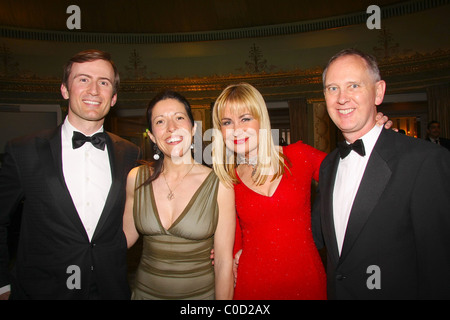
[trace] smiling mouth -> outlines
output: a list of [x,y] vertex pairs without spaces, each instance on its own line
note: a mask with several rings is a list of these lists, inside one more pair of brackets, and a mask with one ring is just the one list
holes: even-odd
[[83,100],[84,103],[87,104],[96,106],[100,105],[100,102],[96,101],[87,100]]
[[239,145],[237,144],[242,144],[247,143],[245,142],[249,139],[247,136],[246,138],[240,139],[236,139],[234,140],[234,144]]
[[171,144],[176,144],[182,141],[183,139],[183,137],[179,136],[175,136],[177,137],[170,137],[164,141],[166,141],[166,143]]
[[340,109],[337,111],[341,114],[346,115],[354,111],[355,109],[356,108],[353,108],[349,109]]

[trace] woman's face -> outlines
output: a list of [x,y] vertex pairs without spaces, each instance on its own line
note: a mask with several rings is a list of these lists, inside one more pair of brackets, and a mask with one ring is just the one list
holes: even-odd
[[165,156],[172,158],[172,160],[183,158],[191,157],[190,148],[192,141],[192,137],[195,133],[196,129],[196,125],[193,126],[185,109],[184,104],[175,99],[166,99],[156,103],[152,110],[151,121],[151,125],[152,131],[149,135],[153,142],[156,143],[161,152],[163,152]]
[[260,123],[249,111],[244,109],[241,113],[234,112],[233,105],[227,104],[225,108],[224,113],[221,119],[221,130],[224,141],[227,148],[242,156],[253,157],[257,155],[258,149]]

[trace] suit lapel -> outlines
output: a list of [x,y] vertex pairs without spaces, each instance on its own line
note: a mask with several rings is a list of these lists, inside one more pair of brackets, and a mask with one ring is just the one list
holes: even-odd
[[117,140],[108,134],[107,135],[107,146],[112,177],[112,181],[111,186],[103,210],[92,238],[93,240],[101,230],[107,220],[107,219],[114,209],[115,201],[120,198],[120,194],[122,186],[122,173],[121,168],[126,167],[123,163],[123,156],[120,156],[120,145]]
[[55,203],[57,203],[61,209],[62,214],[65,214],[68,218],[75,226],[87,239],[87,235],[81,220],[74,205],[64,179],[62,167],[62,158],[61,135],[61,126],[59,126],[49,137],[48,139],[44,138],[36,138],[37,150],[46,173],[46,179],[50,189],[54,195]]
[[388,183],[392,173],[388,165],[387,158],[395,153],[387,141],[386,133],[384,128],[372,152],[355,198],[350,215],[347,227],[340,260],[344,259],[353,246],[359,234],[378,202]]
[[339,253],[337,244],[336,237],[333,214],[333,195],[334,187],[336,176],[337,169],[339,162],[339,154],[336,149],[330,156],[329,160],[322,170],[323,177],[322,175],[318,180],[327,182],[321,186],[322,190],[319,192],[326,198],[320,202],[324,205],[322,210],[324,217],[322,218],[323,224],[325,242],[327,245],[327,250],[330,256],[336,263],[339,259]]

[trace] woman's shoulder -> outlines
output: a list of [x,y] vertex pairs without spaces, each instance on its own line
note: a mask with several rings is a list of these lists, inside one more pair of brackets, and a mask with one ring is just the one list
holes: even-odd
[[204,180],[209,179],[213,181],[214,183],[219,182],[219,178],[213,169],[207,166],[203,165],[200,167],[202,167],[203,175],[205,176]]
[[217,178],[218,179],[216,174],[215,173],[211,168],[207,166],[202,164],[196,163],[195,167],[193,169],[190,174],[197,182],[198,183],[203,183],[207,180],[213,180]]
[[199,169],[199,171],[204,172],[202,173],[208,174],[212,171],[213,171],[209,166],[203,165],[205,164],[196,163],[196,164]]
[[140,179],[146,179],[151,175],[153,168],[150,166],[146,164],[142,164],[133,168],[132,168],[128,174],[128,178],[133,180]]
[[296,142],[282,147],[283,149],[283,153],[287,155],[290,154],[296,154],[300,152],[322,152],[307,144],[302,141],[298,141]]
[[315,148],[301,141],[296,142],[291,144],[283,147],[283,154],[287,157],[294,162],[300,159],[304,160],[305,159],[316,159],[320,161],[326,157],[326,153]]

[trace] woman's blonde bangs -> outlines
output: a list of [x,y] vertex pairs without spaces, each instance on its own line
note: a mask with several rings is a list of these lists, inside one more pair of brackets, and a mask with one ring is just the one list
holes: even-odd
[[260,140],[258,150],[258,164],[255,174],[255,181],[257,185],[264,183],[269,175],[273,175],[273,180],[284,174],[284,156],[279,153],[274,144],[272,137],[270,120],[266,104],[260,92],[248,83],[241,83],[228,86],[220,95],[216,100],[213,111],[213,122],[214,128],[218,130],[216,136],[213,140],[213,167],[221,181],[228,185],[238,183],[238,179],[235,172],[237,166],[235,153],[231,156],[227,156],[227,152],[223,137],[219,132],[222,125],[221,121],[224,117],[227,106],[229,106],[229,111],[238,116],[248,112],[260,123]]
[[259,100],[256,94],[260,92],[253,92],[254,88],[247,84],[240,84],[236,85],[231,85],[226,88],[219,97],[216,101],[215,107],[217,107],[215,114],[219,122],[216,124],[221,125],[220,121],[224,116],[225,111],[228,105],[230,111],[235,115],[240,115],[247,112],[249,113],[259,121],[261,118],[261,109],[259,105],[263,102],[262,95]]

